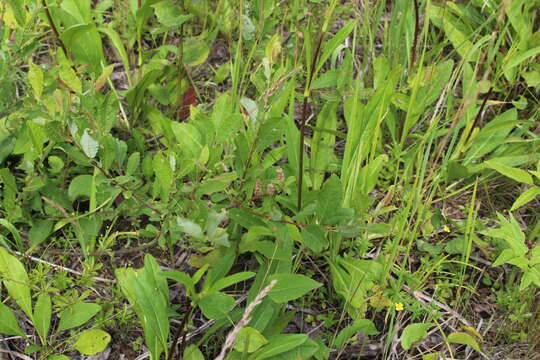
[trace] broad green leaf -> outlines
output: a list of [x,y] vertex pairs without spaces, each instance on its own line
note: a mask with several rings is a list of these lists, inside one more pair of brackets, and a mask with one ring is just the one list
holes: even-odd
[[83,325],[101,310],[101,306],[94,303],[78,302],[61,311],[59,315],[60,319],[58,327],[56,331],[58,333],[62,331],[66,330]]
[[217,293],[211,294],[204,297],[199,301],[198,305],[205,317],[209,319],[218,319],[225,318],[234,306],[235,304],[234,298],[232,296],[222,293]]
[[191,124],[174,122],[171,125],[172,130],[176,139],[179,143],[183,152],[194,157],[198,157],[203,147],[203,142],[201,134],[197,128]]
[[40,99],[42,95],[43,89],[43,73],[40,67],[36,65],[32,62],[29,62],[28,80],[33,90],[36,97],[36,98]]
[[32,321],[33,317],[32,306],[31,299],[30,288],[28,284],[28,275],[23,265],[18,259],[7,252],[4,248],[0,248],[0,274],[4,284],[9,294]]
[[161,196],[166,199],[169,195],[172,189],[174,180],[174,170],[171,166],[170,161],[162,154],[158,152],[154,157],[152,163],[156,177],[156,181],[161,187],[163,192]]
[[236,208],[232,208],[234,209],[229,210],[228,214],[231,219],[245,228],[248,229],[255,226],[262,227],[266,227],[266,224],[262,218],[250,213],[243,210]]
[[192,17],[192,15],[182,15],[181,9],[170,0],[163,0],[151,6],[155,9],[154,10],[158,21],[166,27],[171,29],[175,29],[181,26],[181,25]]
[[28,235],[30,242],[31,248],[38,245],[47,239],[47,237],[51,234],[54,224],[53,220],[45,219],[41,219],[36,221],[29,231]]
[[540,195],[540,186],[535,186],[530,188],[521,194],[514,202],[510,210],[513,211],[530,202]]
[[17,320],[15,316],[9,307],[0,302],[0,319],[2,319],[0,322],[0,334],[5,335],[9,335],[20,336],[25,337],[25,335],[20,328],[18,324]]
[[178,226],[180,230],[193,237],[198,238],[203,238],[204,234],[201,227],[196,223],[188,219],[177,217],[176,221]]
[[480,348],[474,337],[467,333],[463,332],[455,332],[448,335],[447,340],[448,342],[453,343],[459,344],[468,345],[475,349],[475,350],[480,351]]
[[82,83],[78,76],[72,68],[68,66],[61,66],[59,72],[59,77],[64,86],[68,88],[73,92],[77,94],[82,94]]
[[342,191],[341,184],[339,179],[336,175],[332,175],[324,184],[319,192],[319,196],[317,198],[317,204],[316,213],[319,220],[323,224],[333,225],[331,219],[334,214],[338,211],[340,207]]
[[261,360],[269,358],[283,353],[292,349],[296,348],[304,343],[308,340],[308,335],[304,334],[280,334],[272,337],[268,339],[268,344],[264,346],[256,352],[251,355],[248,359],[251,360]]
[[313,290],[323,285],[319,282],[315,281],[304,275],[298,274],[277,274],[269,277],[268,281],[277,280],[277,284],[273,287],[268,296],[276,303],[284,303],[298,298]]
[[423,339],[427,336],[427,330],[433,326],[428,323],[415,323],[405,327],[400,338],[401,344],[405,350],[409,350],[414,342],[419,341]]
[[341,330],[338,334],[335,340],[334,345],[335,348],[340,348],[345,344],[347,340],[358,333],[368,335],[375,335],[379,333],[374,324],[371,320],[365,319],[358,319],[351,325]]
[[319,226],[315,225],[309,225],[306,227],[302,228],[301,232],[304,243],[309,249],[316,253],[320,252],[328,247],[328,241],[326,237],[325,231]]
[[213,194],[217,192],[223,191],[229,187],[234,180],[238,177],[236,172],[227,172],[209,179],[204,180],[199,186],[196,193],[196,196],[199,197],[203,195],[209,195]]
[[111,339],[110,334],[100,329],[95,328],[83,331],[78,337],[76,341],[73,345],[73,348],[85,355],[94,355],[105,350]]
[[43,345],[47,345],[46,344],[47,335],[49,331],[51,322],[52,307],[50,295],[46,294],[40,294],[36,303],[34,310],[34,325],[39,335],[42,340]]
[[182,59],[183,63],[189,66],[194,66],[199,65],[205,62],[209,54],[210,48],[209,50],[208,42],[200,39],[192,39],[194,38],[185,40],[183,49],[184,55]]
[[83,135],[82,135],[80,140],[80,144],[84,152],[88,157],[92,159],[96,156],[99,149],[99,142],[97,141],[89,134],[88,129],[85,129]]
[[268,343],[265,337],[257,330],[253,328],[249,327],[243,327],[237,335],[234,347],[235,350],[241,353],[252,353],[258,350],[259,348]]
[[95,72],[101,71],[101,64],[104,59],[101,38],[95,24],[90,24],[81,23],[68,27],[60,36],[69,51],[73,53],[78,61],[83,64],[87,64],[91,66]]
[[68,188],[68,195],[70,200],[73,201],[82,196],[89,199],[91,195],[92,184],[93,180],[93,175],[78,175],[72,179],[70,184]]
[[189,345],[184,351],[182,359],[187,360],[205,360],[203,355],[199,349],[196,345]]
[[525,183],[531,185],[535,185],[532,177],[527,171],[517,168],[512,167],[499,163],[495,161],[485,161],[486,166],[502,174],[503,175],[521,183]]

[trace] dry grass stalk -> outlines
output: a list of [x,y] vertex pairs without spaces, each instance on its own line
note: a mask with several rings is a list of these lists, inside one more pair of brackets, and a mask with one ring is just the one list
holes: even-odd
[[250,320],[250,316],[253,311],[262,301],[276,284],[278,280],[272,280],[269,285],[265,287],[249,305],[246,309],[240,321],[236,324],[232,330],[227,336],[220,353],[214,360],[223,360],[227,352],[232,346],[239,332],[243,328],[248,324]]

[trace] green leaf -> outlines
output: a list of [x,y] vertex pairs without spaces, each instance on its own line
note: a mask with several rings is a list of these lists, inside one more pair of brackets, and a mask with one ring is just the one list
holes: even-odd
[[9,307],[0,302],[0,319],[2,319],[0,322],[0,334],[6,335],[10,335],[19,336],[25,337],[25,335],[20,328],[18,324],[17,320],[15,316]]
[[510,220],[508,220],[503,216],[497,213],[500,224],[500,228],[483,231],[482,234],[488,236],[505,240],[513,251],[514,256],[522,256],[526,254],[529,249],[525,243],[525,235],[517,222],[514,217],[510,214]]
[[241,353],[252,353],[256,351],[264,345],[268,343],[265,337],[257,330],[253,328],[249,327],[243,327],[237,335],[234,347],[235,350]]
[[159,22],[168,28],[173,29],[177,28],[192,17],[192,15],[182,15],[180,8],[176,5],[170,0],[164,0],[152,5],[154,9],[157,18]]
[[93,180],[93,175],[79,175],[74,177],[71,182],[68,188],[68,195],[70,200],[73,201],[82,196],[90,199]]
[[183,63],[189,66],[194,66],[199,65],[205,62],[208,57],[209,51],[208,41],[197,39],[187,39],[184,43],[184,55],[182,59]]
[[350,34],[354,28],[356,23],[355,21],[351,21],[343,26],[333,37],[333,38],[326,42],[324,46],[318,62],[315,74],[313,74],[313,78],[317,74],[336,48],[339,45],[345,41],[345,40]]
[[486,166],[502,174],[503,175],[521,183],[525,183],[531,185],[535,185],[532,177],[527,171],[517,168],[512,167],[493,161],[485,161]]
[[514,202],[510,210],[511,211],[513,211],[530,202],[540,195],[540,186],[535,186],[530,188],[521,194]]
[[211,288],[211,291],[219,291],[223,289],[233,285],[239,282],[247,280],[255,276],[255,272],[241,272],[226,277],[221,279],[220,279],[213,284]]
[[423,339],[427,336],[427,331],[432,325],[428,323],[416,323],[406,326],[403,331],[400,339],[402,347],[406,350],[409,350],[414,342],[419,341]]
[[94,355],[103,351],[107,346],[111,340],[111,336],[106,332],[100,329],[90,329],[82,332],[79,336],[76,341],[73,345],[73,348],[85,355]]
[[229,210],[228,214],[231,219],[245,228],[248,229],[255,226],[262,227],[266,227],[264,220],[257,216],[237,208],[232,208],[234,209]]
[[33,90],[36,97],[36,98],[40,99],[42,95],[43,89],[43,73],[40,67],[36,65],[32,62],[30,61],[29,63],[28,80]]
[[319,192],[319,196],[317,197],[317,201],[316,214],[319,221],[323,224],[332,225],[332,216],[339,210],[342,196],[341,185],[339,178],[335,175],[332,175],[324,184]]
[[195,238],[203,238],[204,234],[201,227],[196,223],[188,219],[177,217],[176,221],[178,226],[180,230],[191,236]]
[[[0,226],[4,227],[11,233],[17,247],[22,251],[23,249],[23,245],[22,240],[18,231],[12,223],[5,219],[0,219]],[[15,183],[14,184],[15,179],[12,175],[8,170],[9,169],[4,169],[9,175],[12,179],[9,180],[13,180],[13,187]],[[11,184],[9,182],[4,180],[5,188],[9,188]],[[4,190],[4,199],[6,199],[6,194],[7,190]],[[14,188],[9,190],[18,191],[16,190],[18,189]],[[1,272],[1,266],[0,268],[0,274]],[[0,180],[1,178],[1,173],[0,175]]]
[[328,247],[328,241],[326,237],[325,231],[319,226],[315,225],[309,225],[301,229],[302,237],[306,246],[314,252],[318,253]]
[[128,83],[131,84],[131,72],[130,68],[129,59],[123,43],[120,36],[112,27],[112,23],[109,23],[109,27],[100,27],[98,30],[109,37],[110,43],[116,51],[124,66],[125,73],[128,79]]
[[448,335],[447,340],[448,342],[453,343],[467,345],[471,346],[473,348],[478,351],[481,351],[479,346],[475,339],[469,334],[464,332],[455,332]]
[[89,135],[88,129],[85,129],[83,135],[81,136],[80,143],[84,153],[90,158],[92,159],[96,156],[99,149],[99,142],[97,141]]
[[37,246],[48,238],[52,231],[54,223],[52,220],[45,220],[41,219],[36,221],[30,230],[28,234],[29,239],[31,247]]
[[56,331],[58,333],[62,331],[66,330],[83,325],[101,310],[101,306],[94,303],[78,302],[61,311],[59,315],[60,319],[58,327]]
[[48,294],[40,294],[36,303],[34,311],[34,325],[42,341],[43,345],[46,345],[46,339],[50,328],[51,320],[52,308],[51,299]]
[[189,275],[183,272],[177,271],[167,271],[162,274],[166,277],[176,281],[180,283],[185,286],[189,297],[195,294],[195,286],[193,281]]
[[16,258],[7,252],[4,248],[0,248],[0,274],[4,284],[9,294],[32,321],[33,317],[32,307],[30,289],[28,285],[28,275],[22,263]]
[[25,11],[24,0],[6,0],[6,2],[5,3],[9,5],[16,21],[19,26],[22,27],[25,25]]
[[104,58],[103,53],[101,38],[95,24],[86,24],[80,23],[67,28],[60,36],[61,40],[63,41],[68,50],[74,54],[76,59],[81,63],[90,65],[94,71],[99,72],[101,69],[101,64]]
[[365,319],[358,319],[351,325],[341,330],[338,334],[334,343],[334,348],[340,348],[345,345],[346,341],[358,333],[368,335],[374,335],[379,333],[374,324],[371,320]]
[[47,360],[70,360],[70,358],[65,355],[60,354],[56,354],[48,357]]
[[229,295],[222,293],[215,293],[206,296],[202,298],[198,304],[201,310],[205,317],[209,319],[218,319],[225,318],[234,306],[235,305],[235,301],[233,297]]
[[533,57],[540,53],[540,46],[536,47],[520,53],[516,55],[514,54],[507,54],[510,55],[505,58],[506,62],[508,57],[508,61],[503,67],[505,72],[517,66],[529,58]]
[[181,146],[182,152],[195,158],[198,158],[198,156],[202,150],[203,146],[203,138],[200,132],[196,127],[192,125],[187,123],[183,123],[173,122],[171,125],[172,131],[176,139]]
[[272,337],[268,339],[269,343],[250,356],[248,360],[261,360],[269,358],[273,356],[278,355],[298,347],[307,341],[309,337],[305,334],[280,334]]
[[140,162],[140,153],[138,152],[134,152],[129,156],[126,169],[126,175],[130,176],[134,174],[137,170],[139,166]]
[[205,360],[203,355],[199,349],[196,345],[190,345],[184,351],[182,359],[185,360]]
[[277,280],[277,284],[273,287],[268,296],[276,303],[284,303],[298,298],[313,290],[323,285],[319,282],[315,281],[304,275],[298,274],[277,274],[269,277],[268,281]]
[[478,158],[492,151],[502,144],[514,126],[516,126],[517,112],[516,108],[513,108],[497,116],[482,128],[472,142],[469,149],[465,155],[465,159],[464,161],[465,165]]

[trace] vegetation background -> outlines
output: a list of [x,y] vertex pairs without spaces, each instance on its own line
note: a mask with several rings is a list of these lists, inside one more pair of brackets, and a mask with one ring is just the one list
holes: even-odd
[[323,359],[539,359],[540,323],[540,0],[482,0],[460,1],[412,0],[377,1],[359,0],[2,0],[0,12],[0,357],[10,359]]

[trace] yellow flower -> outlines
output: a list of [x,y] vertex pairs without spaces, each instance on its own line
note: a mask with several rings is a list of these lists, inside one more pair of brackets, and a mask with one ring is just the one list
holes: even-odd
[[443,231],[448,233],[451,232],[450,228],[446,225],[444,225],[443,230]]
[[396,303],[395,306],[396,311],[403,311],[404,309],[404,305],[401,303]]

